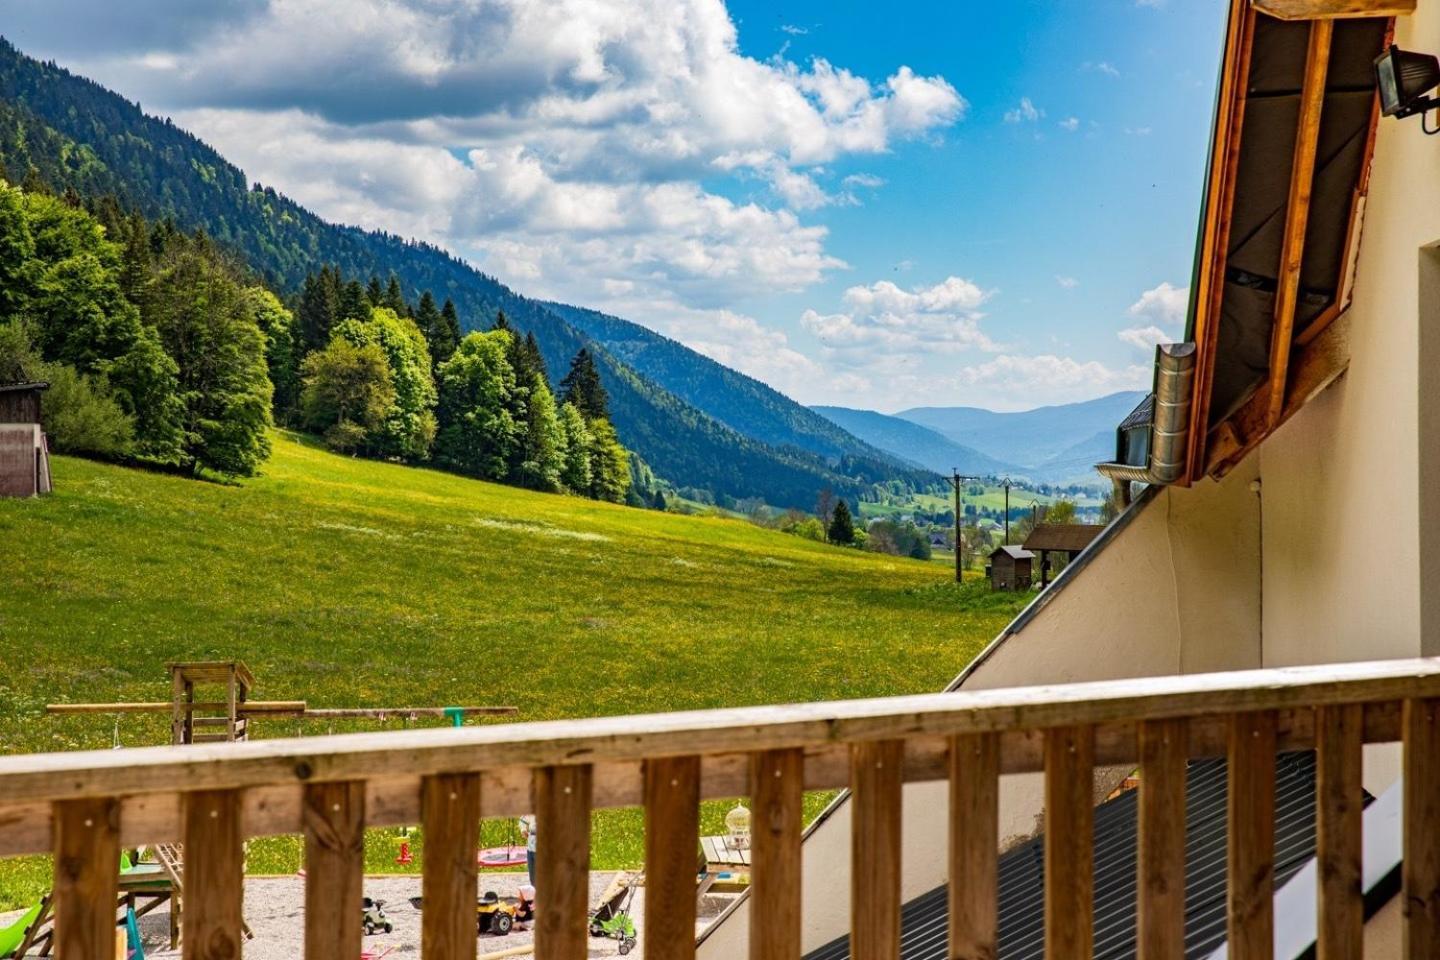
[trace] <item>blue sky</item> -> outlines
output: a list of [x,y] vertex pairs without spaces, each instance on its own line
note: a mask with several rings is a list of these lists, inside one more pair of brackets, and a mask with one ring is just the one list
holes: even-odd
[[1002,4],[628,0],[223,0],[198,6],[179,0],[133,0],[120,15],[109,0],[11,0],[3,31],[23,49],[91,76],[199,133],[248,172],[334,219],[416,235],[441,243],[524,293],[581,303],[646,323],[803,400],[884,409],[963,403],[1013,410],[1146,385],[1152,343],[1180,336],[1224,14],[1219,0],[1064,0]]

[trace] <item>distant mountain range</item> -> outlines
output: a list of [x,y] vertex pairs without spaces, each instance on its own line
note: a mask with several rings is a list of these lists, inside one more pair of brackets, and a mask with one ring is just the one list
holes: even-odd
[[1019,466],[994,458],[971,447],[957,443],[937,431],[901,418],[872,411],[830,406],[816,406],[812,409],[861,439],[910,462],[944,474],[957,469],[963,474],[982,476],[1000,476],[1020,471]]
[[248,183],[244,172],[196,137],[93,82],[27,56],[0,37],[0,174],[17,183],[36,177],[53,188],[93,199],[109,196],[153,219],[171,218],[182,230],[202,229],[241,256],[277,293],[294,294],[307,274],[331,263],[349,277],[398,276],[410,300],[424,290],[454,301],[466,330],[487,328],[501,309],[519,331],[534,332],[552,374],[557,381],[581,346],[593,346],[610,399],[612,419],[622,441],[670,483],[733,498],[759,497],[771,504],[809,508],[823,486],[851,499],[873,484],[900,481],[919,487],[939,483],[935,476],[848,435],[797,403],[676,343],[617,318],[528,299],[439,248],[390,234],[330,223],[271,188]]
[[894,415],[835,407],[812,408],[867,442],[904,459],[943,472],[958,467],[963,473],[1024,477],[1033,481],[1058,484],[1101,482],[1092,465],[1114,456],[1115,426],[1144,398],[1144,392],[1125,391],[1078,403],[1042,407],[1023,412],[1003,413],[972,407],[923,407],[906,410]]

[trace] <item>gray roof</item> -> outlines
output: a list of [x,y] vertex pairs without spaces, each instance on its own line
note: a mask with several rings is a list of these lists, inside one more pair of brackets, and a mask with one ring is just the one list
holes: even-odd
[[20,391],[39,390],[45,390],[49,388],[50,384],[44,381],[25,381],[23,382],[0,382],[0,393]]
[[1028,559],[1032,558],[1036,555],[1022,546],[1016,545],[1002,545],[992,552],[991,557],[1004,553],[1010,556],[1014,559]]
[[1135,427],[1148,426],[1153,423],[1155,398],[1154,393],[1149,393],[1116,428],[1121,431]]
[[[1191,761],[1187,779],[1186,958],[1204,957],[1226,939],[1226,760],[1216,758]],[[1098,960],[1118,960],[1135,957],[1137,791],[1129,791],[1097,807],[1094,820],[1094,957]],[[1006,852],[999,860],[999,960],[1040,960],[1043,956],[1043,837],[1038,837]],[[1312,752],[1286,753],[1277,758],[1275,834],[1275,885],[1278,889],[1315,856],[1315,764]],[[902,908],[902,960],[945,960],[947,953],[947,888],[943,885],[911,901]],[[806,960],[850,960],[848,935],[807,954]]]

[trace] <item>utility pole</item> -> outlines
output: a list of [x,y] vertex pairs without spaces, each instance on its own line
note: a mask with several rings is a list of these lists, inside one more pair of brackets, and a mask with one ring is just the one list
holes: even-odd
[[955,534],[954,540],[955,558],[955,579],[957,583],[962,582],[963,561],[962,556],[962,524],[961,501],[961,482],[978,479],[979,477],[965,476],[958,473],[958,468],[952,468],[952,475],[950,479],[954,488],[954,512]]
[[1004,543],[1009,546],[1010,530],[1009,532],[1010,516],[1010,489],[1012,485],[1012,481],[1008,476],[1001,482],[1005,492],[1004,531]]

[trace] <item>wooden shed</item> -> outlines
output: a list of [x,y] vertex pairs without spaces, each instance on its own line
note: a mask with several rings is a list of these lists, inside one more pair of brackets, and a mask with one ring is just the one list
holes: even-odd
[[1019,590],[1028,589],[1032,581],[1032,564],[1035,555],[1024,547],[1013,545],[1005,545],[998,548],[990,555],[987,570],[993,590]]
[[0,383],[0,424],[41,424],[41,395],[50,385],[41,380],[15,383]]
[[1082,551],[1105,529],[1105,525],[1067,524],[1038,524],[1024,541],[1024,547],[1040,558],[1040,568],[1042,587],[1048,585],[1052,559],[1052,554],[1061,554],[1066,564]]
[[0,383],[0,497],[26,497],[51,492],[51,481],[47,445],[41,425],[41,394],[49,385],[43,382]]

